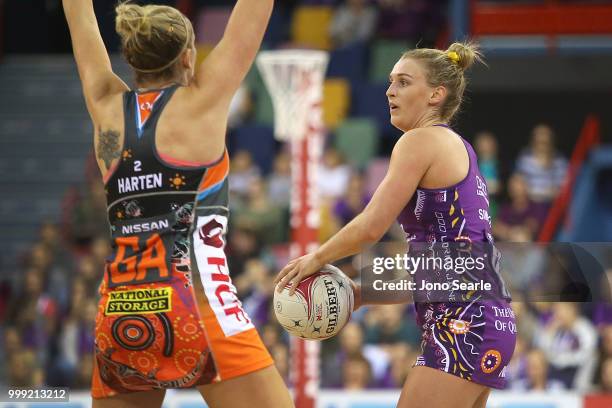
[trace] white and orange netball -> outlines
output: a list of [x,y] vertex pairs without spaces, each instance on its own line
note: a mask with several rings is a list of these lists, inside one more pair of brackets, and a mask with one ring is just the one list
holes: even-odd
[[349,279],[341,270],[331,265],[325,265],[321,270],[299,282],[293,295],[289,295],[289,287],[284,288],[281,292],[275,291],[273,301],[275,314],[279,323],[289,334],[310,340],[323,340],[334,336],[339,333],[349,320],[352,313],[354,303],[353,290]]

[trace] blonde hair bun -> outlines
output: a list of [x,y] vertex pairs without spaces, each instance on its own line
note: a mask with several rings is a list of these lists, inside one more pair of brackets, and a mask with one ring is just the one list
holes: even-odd
[[137,37],[145,36],[146,37],[150,36],[152,27],[147,15],[146,8],[135,4],[127,3],[121,3],[116,8],[116,21],[115,28],[124,43],[129,41]]
[[122,51],[129,65],[140,73],[159,74],[159,76],[172,76],[172,71],[176,62],[184,50],[192,44],[194,38],[193,27],[187,18],[178,10],[172,7],[159,5],[150,5],[140,6],[126,1],[117,5],[115,9],[116,15],[115,28],[121,39]]
[[452,60],[458,65],[460,69],[464,71],[471,67],[476,61],[482,62],[482,55],[479,50],[479,48],[476,43],[470,42],[455,42],[450,45],[446,52],[446,53],[454,56],[453,52],[459,57]]

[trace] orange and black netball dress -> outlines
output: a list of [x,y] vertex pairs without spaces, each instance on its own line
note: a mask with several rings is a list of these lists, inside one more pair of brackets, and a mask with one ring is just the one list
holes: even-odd
[[224,249],[224,236],[228,223],[228,184],[229,158],[226,152],[217,162],[200,166],[161,158],[155,147],[155,128],[161,112],[178,87],[175,86],[145,93],[127,92],[124,96],[125,130],[124,144],[118,165],[110,173],[105,185],[113,253],[106,265],[100,291],[101,298],[95,328],[95,365],[92,384],[92,397],[101,398],[123,393],[171,388],[186,388],[240,376],[271,365],[272,359],[262,343],[249,317],[243,310],[229,275]]

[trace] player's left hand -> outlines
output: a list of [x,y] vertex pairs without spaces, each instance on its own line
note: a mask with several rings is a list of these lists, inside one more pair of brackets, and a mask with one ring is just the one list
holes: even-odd
[[295,259],[289,262],[279,273],[274,280],[274,283],[278,292],[281,292],[288,284],[290,285],[289,294],[292,295],[300,281],[320,270],[325,265],[320,262],[314,252]]

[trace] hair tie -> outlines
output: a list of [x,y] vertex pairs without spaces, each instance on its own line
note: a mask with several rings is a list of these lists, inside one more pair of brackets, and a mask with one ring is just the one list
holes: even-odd
[[446,53],[449,58],[454,64],[458,64],[460,59],[460,57],[458,53],[454,51],[450,51]]
[[[128,64],[135,70],[144,73],[153,73],[162,71],[168,68],[176,62],[181,56],[183,52],[187,49],[190,44],[191,36],[189,35],[190,31],[186,18],[181,15],[185,30],[187,34],[186,39],[181,49],[174,59],[169,62],[163,66],[158,68],[152,69],[142,69],[132,65],[128,60]],[[168,32],[174,32],[174,28],[173,24],[169,24]]]

